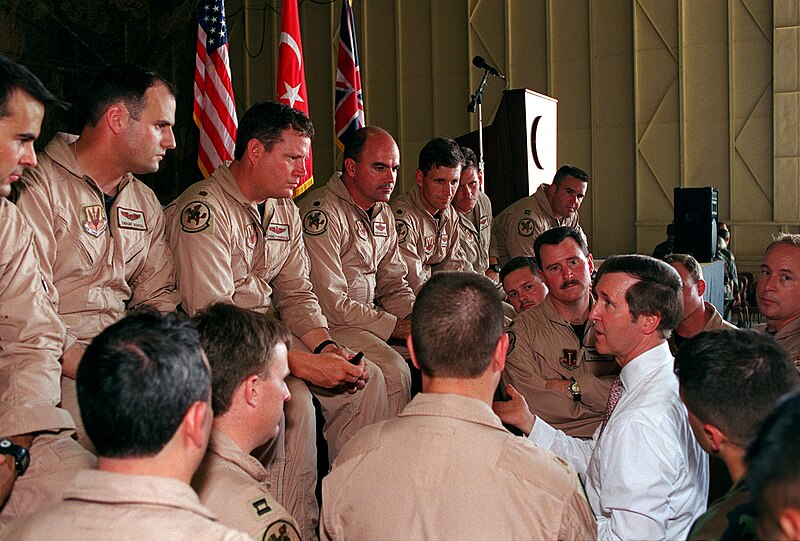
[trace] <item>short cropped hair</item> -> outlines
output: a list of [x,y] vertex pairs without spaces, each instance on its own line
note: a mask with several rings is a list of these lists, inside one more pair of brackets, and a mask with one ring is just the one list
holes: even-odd
[[521,268],[528,268],[538,279],[538,273],[540,269],[536,259],[530,256],[516,256],[507,262],[502,268],[499,274],[500,283],[502,284],[507,275]]
[[462,146],[461,150],[464,156],[464,160],[462,169],[465,170],[471,168],[478,170],[479,166],[479,162],[478,158],[476,154],[471,148]]
[[313,139],[314,135],[314,128],[310,119],[301,111],[278,102],[266,101],[251,106],[239,121],[234,156],[235,160],[240,160],[244,155],[250,140],[257,139],[268,152],[281,140],[285,130],[295,131],[308,138]]
[[51,106],[67,107],[66,103],[55,97],[33,73],[23,66],[0,54],[0,118],[7,117],[10,113],[8,109],[8,101],[15,90],[21,90],[46,107]]
[[393,139],[390,133],[382,128],[375,126],[367,126],[354,131],[348,140],[344,147],[343,154],[343,160],[350,159],[358,162],[369,138],[376,135],[384,135]]
[[606,259],[598,270],[594,283],[595,288],[604,274],[619,273],[627,274],[639,280],[628,288],[625,297],[634,322],[642,315],[660,315],[658,330],[663,338],[669,338],[673,329],[678,325],[683,315],[682,283],[678,272],[669,264],[651,257],[642,255],[617,255]]
[[563,183],[567,176],[573,177],[583,182],[589,183],[589,175],[581,169],[571,164],[565,164],[558,169],[554,176],[553,184],[557,189]]
[[101,457],[128,458],[153,456],[161,451],[174,435],[191,405],[199,401],[208,402],[210,398],[210,374],[202,355],[198,334],[187,317],[175,313],[159,314],[153,310],[132,313],[106,329],[93,339],[83,355],[77,374],[77,396],[86,432]]
[[413,347],[422,372],[429,377],[476,378],[484,372],[490,363],[498,341],[504,332],[504,320],[501,299],[496,287],[488,278],[471,272],[436,272],[422,287],[414,305],[412,316],[412,335]]
[[800,248],[800,234],[792,233],[781,233],[774,235],[772,241],[768,245],[765,251],[765,254],[770,251],[773,247],[779,244],[784,244],[798,248]]
[[459,145],[452,139],[439,137],[431,140],[422,148],[419,154],[418,169],[424,174],[436,167],[456,168],[461,166],[464,160],[464,156]]
[[681,346],[676,354],[674,370],[679,379],[681,394],[689,411],[702,421],[718,428],[735,443],[744,447],[754,438],[760,425],[769,414],[780,397],[794,389],[798,383],[797,371],[786,350],[772,337],[767,334],[750,330],[722,329],[699,334]]
[[272,363],[274,351],[277,345],[281,343],[285,344],[288,350],[291,346],[291,336],[285,324],[271,316],[227,304],[217,303],[194,316],[193,321],[200,335],[200,340],[211,367],[212,379],[212,405],[216,415],[224,415],[230,408],[234,392],[244,380],[253,375],[267,375]]
[[777,406],[762,425],[756,438],[749,448],[745,458],[747,465],[747,486],[752,498],[756,503],[759,515],[763,517],[777,517],[782,509],[789,507],[800,509],[800,393],[795,392],[780,400]]
[[115,103],[122,102],[133,119],[138,120],[145,105],[145,94],[148,89],[160,84],[165,86],[172,96],[177,95],[174,85],[155,72],[133,64],[118,64],[107,66],[98,73],[83,95],[81,107],[81,117],[83,126],[96,126],[109,107]]
[[556,246],[568,238],[572,238],[578,245],[582,253],[588,257],[589,253],[588,246],[583,236],[579,230],[575,228],[566,226],[562,226],[550,229],[538,236],[534,242],[534,251],[537,262],[541,265],[541,246],[548,245]]
[[669,264],[674,263],[679,263],[686,269],[696,284],[699,280],[703,280],[702,268],[696,259],[692,256],[688,254],[669,254],[663,258],[663,261]]

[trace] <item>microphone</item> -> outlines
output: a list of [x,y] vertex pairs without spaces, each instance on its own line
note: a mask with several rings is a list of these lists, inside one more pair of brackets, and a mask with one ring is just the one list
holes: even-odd
[[473,65],[478,68],[486,70],[490,74],[497,77],[505,80],[507,78],[500,73],[498,69],[488,64],[484,58],[480,56],[475,56],[472,61]]

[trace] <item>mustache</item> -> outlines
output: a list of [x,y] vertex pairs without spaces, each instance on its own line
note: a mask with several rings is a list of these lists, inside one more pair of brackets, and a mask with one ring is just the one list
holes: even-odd
[[579,286],[583,284],[578,280],[576,279],[572,279],[574,280],[565,281],[565,282],[561,284],[560,289],[565,289],[573,285],[577,285]]

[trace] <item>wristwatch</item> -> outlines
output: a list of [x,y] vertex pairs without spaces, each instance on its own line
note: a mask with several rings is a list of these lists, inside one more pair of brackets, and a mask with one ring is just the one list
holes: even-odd
[[502,270],[499,264],[493,264],[488,266],[487,270],[490,270],[499,274],[501,271]]
[[572,377],[572,381],[569,386],[569,390],[572,395],[574,401],[581,401],[581,390],[576,380]]
[[25,447],[14,444],[9,438],[0,439],[0,454],[14,456],[16,472],[20,477],[27,471],[30,461],[30,457],[29,450]]

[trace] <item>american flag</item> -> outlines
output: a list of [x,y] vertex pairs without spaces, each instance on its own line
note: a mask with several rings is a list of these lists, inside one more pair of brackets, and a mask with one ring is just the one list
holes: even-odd
[[224,161],[233,160],[237,127],[237,119],[231,79],[228,49],[228,43],[223,0],[201,0],[198,33],[194,93],[194,119],[200,131],[200,142],[198,165],[204,175],[208,176]]
[[343,0],[343,4],[339,36],[339,44],[337,64],[336,93],[335,122],[335,130],[338,143],[343,148],[352,133],[358,129],[365,126],[364,109],[358,55],[351,0]]

